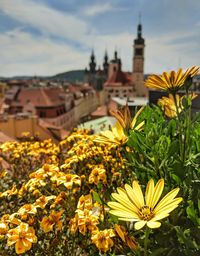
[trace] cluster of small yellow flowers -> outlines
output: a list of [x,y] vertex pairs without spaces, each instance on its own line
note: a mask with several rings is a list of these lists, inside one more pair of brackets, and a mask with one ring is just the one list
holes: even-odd
[[62,224],[61,219],[60,221],[62,215],[64,211],[62,210],[58,212],[54,211],[51,211],[50,215],[48,216],[43,217],[42,221],[41,221],[40,225],[42,229],[45,233],[52,231],[54,226],[56,227],[54,228],[58,231],[62,229]]
[[109,250],[113,245],[113,240],[110,238],[115,236],[115,232],[111,229],[99,230],[98,226],[103,219],[101,206],[97,203],[93,203],[92,197],[91,194],[87,194],[89,195],[82,195],[79,199],[76,212],[75,217],[70,220],[69,226],[71,233],[75,233],[78,230],[81,234],[86,235],[89,231],[91,235],[91,240],[101,252],[105,252]]
[[15,250],[17,254],[20,254],[25,252],[31,249],[32,245],[32,243],[37,243],[37,237],[36,237],[34,228],[25,223],[20,223],[18,227],[9,230],[7,234],[8,238],[7,243],[8,246],[15,244]]
[[81,179],[78,175],[74,174],[67,173],[61,172],[58,166],[45,164],[43,167],[32,173],[31,173],[29,177],[30,177],[29,181],[26,183],[25,188],[30,191],[34,191],[36,188],[43,187],[49,182],[47,179],[48,177],[50,181],[58,186],[62,184],[68,189],[71,189],[73,185],[73,184],[81,186]]
[[92,241],[96,246],[99,250],[100,251],[105,253],[106,252],[111,248],[114,244],[113,240],[111,238],[115,236],[115,231],[114,233],[113,229],[107,229],[103,230],[98,230],[92,233],[91,239]]
[[121,172],[129,169],[124,157],[122,157],[122,149],[119,144],[114,147],[113,148],[113,144],[102,144],[95,142],[96,135],[85,134],[81,136],[75,132],[65,140],[65,143],[62,143],[62,147],[68,149],[66,156],[65,163],[60,166],[61,170],[68,173],[72,170],[79,175],[84,175],[86,183],[93,184],[103,183],[105,185],[109,183],[115,181],[121,177]]
[[81,184],[81,179],[78,175],[74,174],[67,173],[61,172],[57,173],[57,174],[52,176],[51,181],[56,183],[57,185],[58,186],[62,184],[68,189],[72,189],[73,185],[74,184],[80,186]]
[[14,142],[9,142],[3,143],[0,147],[0,152],[2,156],[10,166],[12,164],[17,164],[18,168],[13,171],[11,168],[11,170],[12,174],[17,177],[24,176],[22,175],[27,174],[32,170],[41,166],[45,163],[56,164],[59,162],[58,156],[60,151],[60,148],[50,140],[46,140],[41,142],[37,141]]
[[84,235],[85,235],[87,231],[93,232],[93,231],[98,229],[97,226],[99,223],[98,219],[99,217],[100,212],[97,212],[93,213],[93,207],[92,196],[89,194],[85,196],[82,195],[79,199],[76,212],[75,217],[70,220],[70,231],[74,234],[77,230]]
[[7,190],[3,192],[0,192],[0,197],[5,197],[15,195],[18,193],[18,188],[17,190],[16,185],[13,185],[12,188]]

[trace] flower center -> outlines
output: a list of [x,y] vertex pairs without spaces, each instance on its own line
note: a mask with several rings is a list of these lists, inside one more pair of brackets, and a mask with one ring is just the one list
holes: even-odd
[[26,232],[25,231],[21,231],[19,236],[21,240],[22,239],[25,238],[26,234]]
[[153,218],[154,217],[154,213],[153,212],[148,206],[143,206],[139,211],[139,215],[142,220],[146,220],[147,221]]

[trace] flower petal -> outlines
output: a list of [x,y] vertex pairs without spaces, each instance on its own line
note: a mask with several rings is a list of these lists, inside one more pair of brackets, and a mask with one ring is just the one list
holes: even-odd
[[159,210],[156,211],[155,214],[159,214],[161,213],[165,214],[169,213],[175,209],[182,200],[182,198],[177,198],[175,199],[171,202],[168,204],[164,206]]
[[151,228],[159,228],[161,225],[161,223],[156,221],[148,221],[147,224],[148,227]]
[[127,195],[118,194],[116,193],[112,193],[112,197],[121,204],[127,208],[135,212],[139,211],[138,210],[134,204],[130,201]]
[[153,198],[154,190],[154,183],[153,179],[150,179],[147,185],[145,193],[145,202],[147,206],[151,207],[151,203]]
[[126,211],[132,214],[135,214],[137,217],[137,214],[136,213],[125,206],[124,206],[121,204],[117,202],[108,202],[107,205],[111,208],[115,210],[119,210]]
[[133,181],[132,187],[130,186],[131,185],[125,184],[125,188],[130,200],[136,205],[138,209],[139,209],[144,206],[144,199],[141,188],[138,182],[139,181]]
[[164,207],[164,206],[169,204],[175,197],[178,193],[180,189],[178,188],[176,188],[174,189],[164,196],[162,199],[157,205],[154,210],[155,214],[157,212]]
[[134,224],[135,229],[138,230],[144,227],[144,225],[148,222],[146,221],[142,221],[144,220],[140,221],[139,221]]
[[154,207],[157,203],[160,198],[161,195],[163,191],[164,185],[164,179],[160,179],[157,183],[154,189],[153,199],[152,199],[150,207],[153,209]]
[[134,214],[128,213],[130,212],[119,210],[110,210],[109,213],[119,217],[128,218],[134,219],[138,219],[138,216]]

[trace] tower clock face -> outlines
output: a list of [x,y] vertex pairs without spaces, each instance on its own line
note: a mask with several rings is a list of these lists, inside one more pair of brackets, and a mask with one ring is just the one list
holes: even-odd
[[137,49],[135,49],[135,55],[140,56],[144,55],[143,54],[143,49],[141,48]]

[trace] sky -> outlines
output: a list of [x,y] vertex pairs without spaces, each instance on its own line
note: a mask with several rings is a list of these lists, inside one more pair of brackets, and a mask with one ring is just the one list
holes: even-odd
[[94,49],[97,65],[102,65],[105,49],[108,53],[109,59],[113,58],[114,50],[117,49],[118,53],[122,60],[122,69],[125,71],[132,71],[133,41],[137,35],[137,26],[139,22],[139,14],[141,13],[142,32],[145,39],[145,73],[161,73],[165,71],[175,70],[180,67],[187,68],[194,65],[200,65],[200,0],[0,0],[0,76],[9,77],[19,75],[53,75],[71,70],[82,69],[88,66],[90,56],[92,49]]

